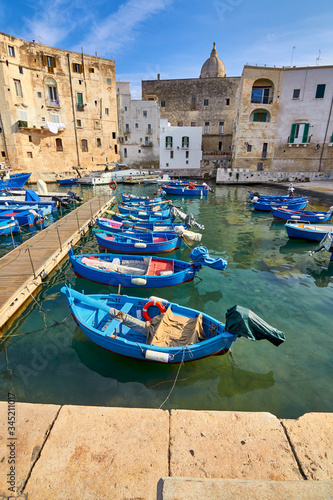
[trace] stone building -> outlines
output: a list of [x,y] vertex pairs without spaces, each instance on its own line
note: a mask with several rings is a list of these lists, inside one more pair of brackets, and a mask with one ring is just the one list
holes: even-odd
[[118,118],[118,138],[121,162],[126,164],[131,167],[154,168],[159,168],[159,145],[160,123],[160,107],[155,99],[135,100],[131,100],[130,87],[130,82],[117,82]]
[[203,157],[211,155],[222,160],[231,157],[231,148],[236,99],[236,93],[241,77],[227,77],[223,62],[219,58],[214,44],[210,57],[204,64],[199,78],[166,80],[161,80],[158,74],[157,80],[142,81],[142,95],[152,95],[156,96],[160,105],[161,118],[166,118],[172,126],[201,126],[203,131],[202,140]]
[[259,171],[292,172],[326,171],[333,170],[333,120],[333,67],[283,68],[276,68],[245,66],[243,72],[237,96],[235,124],[233,147],[232,167]]
[[74,166],[92,170],[101,169],[99,165],[119,160],[117,140],[117,111],[115,69],[114,61],[49,47],[35,42],[28,42],[0,32],[0,159],[17,170],[39,173],[67,171]]

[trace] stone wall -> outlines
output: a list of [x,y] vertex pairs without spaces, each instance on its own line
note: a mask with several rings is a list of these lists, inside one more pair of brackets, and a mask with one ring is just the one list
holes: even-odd
[[248,169],[245,170],[241,169],[227,169],[217,168],[216,183],[219,184],[253,184],[273,182],[287,182],[308,181],[333,180],[333,171],[327,172],[306,172],[302,171],[296,172],[255,172]]

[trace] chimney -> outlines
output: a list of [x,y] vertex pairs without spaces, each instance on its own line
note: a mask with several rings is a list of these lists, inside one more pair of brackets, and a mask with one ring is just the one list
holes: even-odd
[[160,74],[157,74],[157,80],[160,80]]

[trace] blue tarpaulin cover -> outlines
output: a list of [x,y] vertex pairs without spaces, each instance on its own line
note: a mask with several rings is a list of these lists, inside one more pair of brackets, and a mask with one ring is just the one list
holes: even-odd
[[40,201],[40,198],[38,194],[33,190],[26,190],[25,201]]
[[198,265],[207,266],[219,270],[223,270],[227,267],[227,262],[221,258],[214,259],[210,257],[207,248],[203,246],[200,246],[193,249],[190,254],[190,258],[192,262]]

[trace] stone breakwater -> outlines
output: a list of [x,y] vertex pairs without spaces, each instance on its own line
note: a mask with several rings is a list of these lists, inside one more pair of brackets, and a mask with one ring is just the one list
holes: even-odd
[[[333,498],[333,414],[308,413],[296,420],[280,419],[269,413],[203,411],[138,409],[16,403],[15,414],[15,473],[11,478],[18,498],[35,500],[67,498],[94,499],[170,499],[261,498],[325,499]],[[14,440],[8,434],[8,402],[0,402],[0,499],[15,496],[10,489],[9,440]]]

